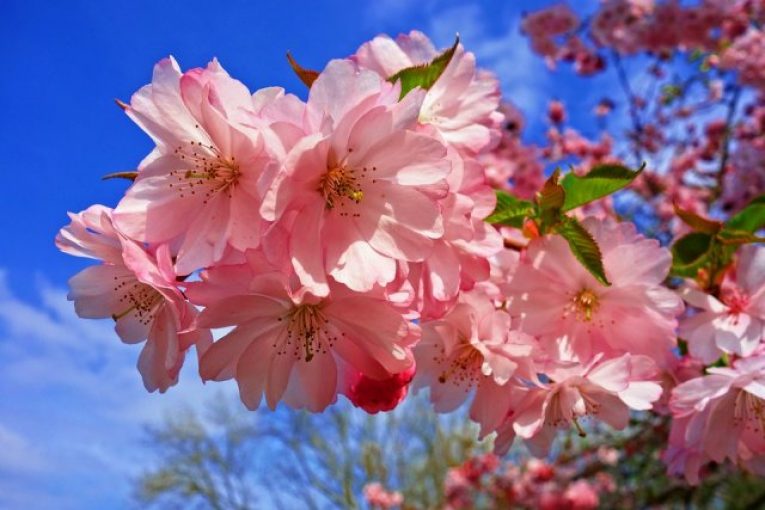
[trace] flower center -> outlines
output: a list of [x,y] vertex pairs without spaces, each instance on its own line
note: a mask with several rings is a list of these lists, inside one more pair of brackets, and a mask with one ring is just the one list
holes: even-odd
[[742,424],[747,427],[752,427],[755,433],[765,433],[765,401],[746,391],[740,390],[736,397],[734,409],[734,425],[738,425]]
[[460,341],[450,356],[447,367],[440,375],[437,380],[441,383],[446,383],[450,378],[455,384],[467,383],[477,380],[477,375],[478,369],[483,360],[483,356],[480,351],[473,346],[464,336],[460,335]]
[[341,165],[330,168],[322,178],[320,184],[320,190],[325,200],[327,209],[332,209],[344,199],[349,199],[358,204],[363,198],[363,192],[354,170]]
[[114,291],[120,296],[118,300],[121,306],[125,307],[123,310],[112,314],[112,318],[115,322],[131,314],[133,314],[140,323],[146,325],[150,324],[154,318],[154,312],[156,308],[163,300],[162,295],[152,287],[138,281],[133,277],[121,277],[114,276]]
[[578,321],[588,322],[592,321],[593,315],[597,311],[600,305],[598,296],[591,290],[586,288],[575,295],[572,300],[572,307]]
[[728,289],[723,289],[721,297],[722,301],[728,306],[730,315],[737,315],[743,312],[749,304],[749,296],[737,288],[726,288]]
[[296,358],[302,358],[309,363],[314,357],[316,353],[326,354],[339,337],[331,334],[327,318],[323,313],[320,305],[303,304],[293,307],[286,316],[287,324],[287,338],[282,350],[277,353],[281,354],[285,353],[290,345]]
[[175,178],[175,182],[168,185],[179,193],[181,198],[185,196],[194,196],[198,193],[204,195],[204,204],[214,195],[219,192],[225,192],[230,197],[233,189],[238,183],[241,173],[240,167],[234,156],[227,158],[213,145],[206,145],[200,142],[189,141],[187,145],[180,145],[175,149],[174,155],[188,165],[186,168],[171,171],[170,176]]
[[[585,392],[578,388],[574,389],[581,398],[584,404],[584,411],[570,408],[564,408],[564,401],[562,397],[560,388],[554,392],[549,402],[545,419],[545,425],[556,427],[568,426],[573,424],[577,431],[579,437],[585,437],[586,433],[578,421],[578,417],[584,417],[598,414],[601,407],[600,403],[598,402]],[[565,399],[565,405],[570,406],[570,399]]]

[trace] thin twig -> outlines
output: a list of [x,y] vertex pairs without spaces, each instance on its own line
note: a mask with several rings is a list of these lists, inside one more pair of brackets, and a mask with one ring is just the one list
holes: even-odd
[[635,100],[636,96],[633,91],[620,56],[617,51],[613,50],[612,56],[619,81],[624,93],[627,97],[630,116],[632,122],[633,130],[635,134],[635,144],[633,148],[633,154],[636,160],[636,165],[640,165],[643,160],[642,153],[640,146],[644,129]]

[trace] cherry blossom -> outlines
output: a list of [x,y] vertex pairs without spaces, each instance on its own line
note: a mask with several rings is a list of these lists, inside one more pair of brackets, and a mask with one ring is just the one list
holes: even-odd
[[668,250],[661,248],[656,241],[641,237],[631,224],[588,218],[583,224],[598,243],[603,257],[603,264],[611,285],[607,287],[598,282],[574,257],[563,239],[555,236],[533,240],[524,254],[510,284],[510,313],[521,315],[519,329],[540,338],[551,356],[561,359],[579,359],[586,363],[594,354],[602,352],[616,355],[627,352],[647,355],[659,360],[674,346],[675,338],[676,316],[683,310],[682,301],[673,293],[661,285],[668,272],[671,260]]
[[649,357],[626,354],[618,358],[603,361],[599,355],[587,366],[577,365],[546,370],[551,383],[539,383],[529,389],[522,407],[512,414],[508,421],[512,422],[515,433],[524,438],[534,453],[543,454],[547,452],[558,428],[574,426],[582,436],[585,432],[579,420],[587,416],[594,416],[617,429],[622,429],[628,425],[630,409],[647,410],[660,397],[662,389],[657,382],[656,366]]
[[[698,483],[698,470],[706,459],[721,462],[726,461],[751,460],[765,455],[765,439],[762,434],[765,429],[765,358],[761,355],[735,361],[731,367],[707,368],[707,375],[684,382],[673,390],[670,405],[674,418],[670,443],[675,449],[673,462],[683,467],[687,478],[692,483]],[[684,461],[676,460],[682,454]]]
[[403,503],[404,499],[402,493],[395,491],[388,491],[378,482],[372,482],[364,486],[363,491],[364,496],[368,504],[373,508],[387,509],[399,506]]
[[681,294],[688,304],[700,309],[700,312],[683,320],[679,330],[680,336],[687,340],[690,353],[705,363],[712,363],[724,353],[736,354],[740,356],[750,356],[765,337],[765,248],[752,245],[741,248],[734,278],[725,281],[720,300],[709,294],[689,286],[683,288]]
[[[487,71],[477,69],[475,55],[466,51],[460,43],[453,57],[436,83],[427,91],[419,113],[419,122],[435,127],[449,144],[468,154],[475,154],[490,148],[499,138],[498,128],[504,118],[498,109],[500,98],[499,84],[495,77]],[[422,32],[413,31],[408,34],[399,35],[395,40],[384,35],[362,45],[353,58],[363,67],[374,71],[387,78],[406,68],[428,63],[440,53]]]
[[421,261],[432,252],[434,239],[443,237],[444,225],[438,202],[448,191],[445,179],[450,169],[443,144],[431,136],[414,131],[423,95],[415,91],[398,103],[398,88],[389,84],[371,71],[360,69],[350,61],[332,61],[312,86],[307,105],[309,115],[315,118],[317,132],[302,139],[287,155],[285,165],[265,199],[261,211],[266,219],[279,221],[280,230],[271,229],[271,241],[285,244],[294,269],[301,282],[317,295],[328,294],[328,274],[351,289],[362,292],[391,283],[396,277],[396,261]]
[[264,394],[268,405],[272,410],[281,399],[293,407],[321,411],[335,400],[341,378],[347,366],[373,379],[384,380],[409,369],[413,362],[410,347],[417,340],[418,328],[407,321],[385,300],[368,296],[356,295],[335,284],[330,297],[318,297],[299,289],[294,291],[295,285],[278,272],[256,273],[243,290],[241,286],[220,284],[228,278],[241,278],[242,272],[228,270],[223,274],[216,274],[217,269],[204,274],[202,282],[189,284],[187,292],[191,300],[206,306],[198,321],[201,327],[214,328],[234,326],[233,330],[214,343],[200,360],[200,373],[204,381],[236,378],[243,403],[250,409],[257,409]]
[[134,239],[152,243],[172,243],[178,247],[177,266],[180,274],[188,274],[221,259],[229,245],[241,250],[259,246],[262,220],[257,211],[259,203],[278,166],[283,149],[275,136],[262,126],[256,130],[244,124],[247,109],[252,109],[252,100],[245,86],[230,77],[215,60],[205,69],[196,69],[183,73],[172,56],[155,65],[153,81],[135,94],[125,112],[152,137],[158,147],[140,164],[138,177],[114,212],[115,222],[124,233]]
[[72,223],[60,231],[56,241],[61,250],[75,255],[103,259],[103,264],[88,267],[69,280],[70,292],[67,299],[74,301],[77,314],[84,318],[113,318],[116,332],[125,343],[136,343],[147,340],[137,363],[147,390],[163,392],[176,383],[187,350],[195,344],[199,354],[203,353],[213,340],[209,331],[195,329],[196,309],[186,302],[178,287],[168,245],[159,245],[151,254],[136,243],[124,237],[113,227],[111,209],[96,205],[79,214],[71,215]]
[[[137,364],[147,390],[163,392],[176,383],[188,348],[195,345],[202,381],[235,380],[246,408],[286,406],[321,413],[342,394],[356,413],[404,412],[409,389],[425,390],[436,413],[464,411],[480,427],[479,438],[493,437],[494,453],[478,453],[449,469],[444,482],[445,508],[472,508],[478,491],[488,491],[494,504],[524,508],[595,508],[620,486],[608,472],[581,477],[571,465],[591,462],[602,470],[626,461],[645,443],[670,472],[698,485],[713,463],[765,475],[765,248],[761,244],[761,198],[765,181],[765,99],[763,95],[763,2],[605,0],[587,17],[562,3],[525,15],[520,25],[534,50],[550,64],[567,63],[582,77],[614,71],[616,80],[594,97],[597,130],[579,130],[577,105],[557,99],[527,121],[521,111],[529,105],[502,102],[499,83],[462,44],[441,51],[421,32],[373,38],[347,58],[332,60],[319,72],[292,66],[308,89],[306,100],[278,86],[251,91],[213,60],[206,67],[182,71],[172,56],[157,62],[151,82],[120,105],[156,145],[127,177],[136,177],[114,210],[98,204],[74,215],[55,241],[66,254],[98,260],[70,280],[70,299],[81,318],[111,318],[123,343],[145,342]],[[626,440],[619,448],[594,443],[580,460],[560,461],[565,455],[507,465],[500,460],[519,436],[534,456],[548,456],[561,428],[583,436],[601,431],[601,421]],[[372,508],[404,506],[403,494],[367,479],[363,494]],[[708,242],[709,249],[687,265],[683,260],[693,239]],[[607,179],[626,182],[618,195],[603,196]],[[571,173],[559,182],[544,177],[560,166]],[[626,60],[637,56],[645,76],[634,75]],[[630,422],[653,428],[632,437]],[[565,445],[590,442],[570,436]]]
[[[504,386],[516,372],[527,373],[523,366],[533,347],[533,339],[521,333],[511,330],[511,318],[506,312],[495,309],[488,299],[477,293],[464,293],[459,302],[444,318],[422,323],[422,339],[414,350],[418,368],[415,384],[416,388],[429,387],[430,398],[437,412],[449,412],[455,409],[467,399],[473,389],[477,389],[474,413],[482,413],[482,406],[492,406],[492,398],[497,392],[495,385]],[[489,413],[493,409],[484,409]]]

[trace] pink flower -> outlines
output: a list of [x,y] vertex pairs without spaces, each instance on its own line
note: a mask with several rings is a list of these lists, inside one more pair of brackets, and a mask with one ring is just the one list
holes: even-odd
[[492,453],[487,453],[471,457],[464,462],[460,467],[466,479],[472,484],[480,486],[482,477],[491,474],[499,467],[500,463],[499,457]]
[[521,29],[530,39],[532,49],[537,53],[546,57],[555,58],[559,48],[555,38],[573,31],[579,25],[579,20],[576,14],[565,4],[561,3],[532,13],[525,16],[521,25]]
[[58,232],[55,242],[57,247],[63,252],[75,256],[96,259],[112,265],[123,265],[121,236],[112,225],[112,209],[101,205],[93,205],[78,214],[67,213],[71,221],[69,225]]
[[208,330],[194,330],[195,308],[187,303],[178,288],[168,245],[160,245],[152,253],[118,233],[112,225],[111,209],[96,205],[76,215],[70,214],[73,223],[59,231],[56,242],[61,250],[74,255],[103,259],[103,264],[89,267],[71,278],[68,299],[74,301],[77,314],[84,318],[112,318],[115,322],[115,330],[125,343],[135,343],[147,340],[139,358],[138,367],[147,390],[163,392],[176,383],[187,350],[194,344],[201,355],[213,340]]
[[444,490],[447,503],[447,509],[451,510],[472,508],[472,496],[471,491],[472,485],[465,475],[464,470],[459,467],[448,469],[444,481]]
[[684,287],[680,293],[687,303],[703,311],[683,320],[680,326],[679,335],[687,340],[690,354],[707,364],[714,362],[725,352],[745,356],[751,355],[765,337],[765,248],[747,244],[740,250],[734,279],[724,282],[720,300],[710,295],[689,286]]
[[492,414],[495,407],[492,403],[493,398],[518,370],[527,373],[526,359],[532,351],[533,339],[525,335],[511,330],[511,317],[503,310],[496,310],[490,300],[478,293],[462,293],[457,305],[441,319],[422,323],[422,339],[414,350],[418,368],[415,383],[416,388],[429,387],[430,398],[437,412],[450,412],[458,407],[469,397],[471,390],[478,389],[471,413],[476,418],[485,413]]
[[737,143],[731,155],[731,164],[725,172],[723,183],[723,195],[720,199],[725,211],[736,211],[741,209],[753,199],[761,195],[765,186],[765,148],[762,144],[762,139],[759,135],[759,144],[744,139]]
[[404,502],[403,495],[397,491],[388,491],[378,482],[372,482],[365,485],[363,489],[363,493],[366,500],[369,505],[375,508],[387,509],[399,506]]
[[535,499],[536,507],[540,510],[558,510],[567,509],[569,503],[559,491],[556,487],[549,487],[545,486],[537,496],[536,501]]
[[[498,81],[491,73],[476,69],[475,56],[459,45],[449,64],[434,85],[427,91],[419,113],[419,122],[434,126],[448,143],[463,152],[474,154],[485,150],[499,139],[499,128],[503,115],[498,111],[500,92]],[[440,53],[422,32],[412,31],[407,35],[400,35],[394,40],[387,36],[381,35],[361,46],[353,58],[360,66],[377,72],[382,78],[387,79],[403,69],[429,62]]]
[[450,148],[449,156],[453,168],[447,180],[451,193],[441,203],[444,222],[444,237],[434,241],[433,251],[422,263],[408,263],[409,278],[421,298],[420,312],[423,319],[439,318],[453,306],[461,290],[471,290],[477,282],[486,281],[490,275],[490,265],[488,259],[503,249],[503,241],[496,229],[486,223],[483,219],[493,212],[496,204],[495,192],[486,182],[481,166],[474,160],[460,157]]
[[371,71],[360,69],[351,61],[331,61],[311,87],[307,108],[316,132],[302,139],[287,155],[284,167],[264,201],[262,211],[267,220],[279,220],[279,230],[271,229],[271,244],[283,244],[301,282],[315,295],[326,295],[329,288],[327,274],[355,291],[366,292],[377,286],[386,286],[396,278],[397,261],[422,261],[432,252],[434,240],[444,236],[444,227],[438,200],[447,193],[445,179],[450,169],[443,145],[431,136],[414,131],[423,93],[414,90],[399,103],[398,90]]
[[567,116],[566,111],[564,104],[560,101],[555,100],[549,102],[548,107],[548,117],[550,121],[554,124],[560,124],[565,122]]
[[554,466],[542,460],[535,458],[529,458],[525,466],[527,472],[535,483],[541,483],[549,481],[554,478],[555,473]]
[[601,284],[574,258],[565,240],[559,236],[549,236],[532,241],[522,258],[509,287],[511,301],[509,311],[522,317],[519,329],[540,338],[551,356],[560,359],[577,359],[586,364],[597,352],[612,357],[627,352],[647,355],[657,360],[664,358],[675,345],[675,316],[683,310],[682,301],[672,292],[661,285],[668,272],[671,262],[670,251],[660,247],[657,241],[645,238],[637,233],[634,224],[588,218],[582,223],[599,245],[606,274],[612,285],[607,287]]
[[571,510],[593,510],[599,507],[599,497],[595,487],[586,480],[583,479],[572,482],[566,489],[564,493],[564,498],[569,502]]
[[[708,368],[707,375],[684,382],[673,389],[670,407],[674,417],[672,439],[675,447],[704,455],[717,462],[723,462],[726,458],[736,463],[740,457],[746,459],[765,454],[765,372],[765,358],[761,355],[737,360],[732,367]],[[691,472],[687,477],[692,481],[696,476]]]
[[653,361],[649,357],[626,354],[618,358],[604,361],[598,356],[587,366],[576,366],[556,368],[546,371],[551,383],[540,383],[537,388],[532,388],[525,407],[513,419],[515,432],[526,440],[535,455],[546,454],[558,427],[575,425],[581,436],[585,434],[578,420],[586,416],[595,416],[619,431],[629,423],[629,410],[648,410],[660,396],[662,389],[656,380],[658,375]]
[[743,36],[737,38],[721,53],[720,66],[726,69],[732,69],[737,71],[740,82],[761,89],[765,88],[765,72],[763,72],[763,62],[765,58],[765,32],[751,27]]
[[205,69],[194,69],[183,74],[173,58],[161,60],[155,67],[152,84],[145,86],[135,94],[126,110],[127,114],[153,138],[158,147],[141,163],[138,177],[115,210],[115,222],[124,233],[134,239],[151,243],[171,243],[178,248],[176,265],[180,274],[187,274],[221,260],[228,245],[240,250],[259,246],[262,220],[257,211],[263,194],[278,167],[277,156],[283,152],[277,137],[264,126],[255,129],[244,125],[253,106],[249,92],[241,83],[231,78],[215,60]]
[[264,393],[268,406],[273,409],[281,399],[294,408],[306,408],[314,412],[321,411],[335,400],[339,384],[338,371],[342,374],[351,369],[378,380],[383,380],[412,367],[411,344],[416,340],[417,328],[404,319],[399,312],[383,299],[351,293],[341,286],[333,285],[331,294],[323,299],[301,291],[293,292],[294,282],[285,281],[283,274],[273,272],[256,274],[243,291],[241,284],[234,283],[230,286],[225,283],[228,278],[240,279],[243,273],[222,267],[203,274],[203,282],[189,284],[187,292],[193,301],[207,306],[198,319],[201,326],[213,328],[234,326],[233,330],[212,345],[200,361],[200,372],[203,380],[236,378],[242,400],[249,409],[257,409]]
[[596,452],[597,457],[599,461],[606,465],[613,466],[617,465],[620,457],[620,453],[617,449],[604,446],[599,446]]
[[669,436],[667,449],[662,454],[662,460],[667,466],[667,472],[672,475],[679,476],[684,476],[690,485],[698,485],[700,481],[700,474],[702,469],[711,459],[703,451],[698,441],[698,429],[690,434],[695,438],[694,444],[687,444],[686,437],[691,417],[687,417],[673,417]]

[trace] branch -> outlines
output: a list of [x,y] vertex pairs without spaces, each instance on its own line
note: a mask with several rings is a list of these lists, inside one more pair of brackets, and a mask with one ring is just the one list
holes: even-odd
[[716,176],[716,184],[712,191],[710,198],[710,204],[719,198],[723,192],[725,170],[730,154],[730,145],[733,122],[740,97],[742,91],[741,87],[736,85],[730,98],[727,105],[726,126],[721,149],[721,155],[720,164]]
[[632,122],[633,130],[635,133],[635,140],[636,144],[633,148],[633,154],[636,160],[636,165],[640,165],[643,160],[642,153],[640,145],[644,131],[644,127],[641,120],[637,106],[634,100],[636,97],[631,86],[620,56],[616,50],[612,50],[612,56],[618,79],[623,91],[627,97],[628,101],[630,117]]

